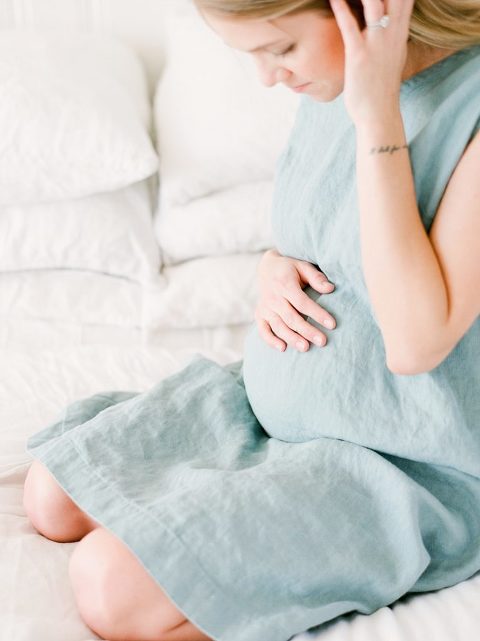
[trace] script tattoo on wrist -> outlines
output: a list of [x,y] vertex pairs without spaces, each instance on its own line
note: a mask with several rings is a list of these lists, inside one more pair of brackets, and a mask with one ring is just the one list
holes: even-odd
[[376,147],[372,147],[369,153],[371,154],[378,153],[389,153],[390,155],[397,151],[401,149],[408,148],[408,144],[405,144],[401,146],[391,145]]

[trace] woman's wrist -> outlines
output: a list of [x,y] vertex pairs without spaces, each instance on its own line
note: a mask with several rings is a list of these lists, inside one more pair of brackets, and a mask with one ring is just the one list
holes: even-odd
[[257,275],[260,275],[260,272],[265,263],[265,262],[268,258],[273,257],[280,256],[275,248],[270,248],[263,253],[259,261],[257,268]]

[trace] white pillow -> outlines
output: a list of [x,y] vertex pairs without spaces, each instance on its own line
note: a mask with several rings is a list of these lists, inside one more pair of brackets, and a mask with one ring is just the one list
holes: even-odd
[[264,252],[200,258],[162,269],[161,279],[146,284],[143,290],[143,327],[159,329],[172,328],[183,329],[199,327],[217,327],[221,325],[232,325],[252,322],[258,295],[258,282],[257,275],[258,265]]
[[73,342],[83,342],[83,338],[93,331],[95,325],[98,330],[109,331],[108,342],[114,339],[116,327],[140,329],[142,313],[142,285],[126,280],[102,274],[72,270],[37,270],[39,271],[0,273],[0,328],[3,332],[8,327],[6,337],[1,339],[8,345],[26,335],[29,324],[32,330],[32,336],[38,329],[37,340],[37,348],[41,343],[40,335],[49,335],[55,343],[60,342],[66,331],[70,330]]
[[121,188],[152,175],[158,169],[158,161],[149,133],[151,114],[149,106],[147,84],[143,67],[131,49],[114,38],[106,35],[17,32],[2,32],[0,36],[0,129],[2,133],[0,144],[0,204],[34,203],[80,197]]
[[273,243],[270,219],[270,213],[273,190],[273,180],[243,184],[196,199],[183,206],[172,206],[161,212],[157,211],[154,218],[155,235],[162,251],[163,263],[169,265],[204,256],[214,256],[258,251],[272,247]]
[[269,89],[262,85],[249,54],[230,50],[221,39],[202,19],[193,4],[170,6],[165,16],[165,67],[158,84],[155,99],[155,126],[158,150],[160,157],[160,192],[162,212],[172,206],[184,205],[197,198],[247,182],[272,179],[276,161],[288,137],[299,102],[299,96],[280,84]]
[[148,179],[119,190],[68,201],[23,205],[0,206],[0,272],[54,269],[66,269],[99,272],[138,281],[144,281],[155,277],[160,269],[159,249],[154,237],[152,222],[151,183]]

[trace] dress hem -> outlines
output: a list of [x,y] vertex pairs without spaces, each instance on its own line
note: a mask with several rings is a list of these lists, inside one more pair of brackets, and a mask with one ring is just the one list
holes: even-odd
[[[176,607],[196,626],[215,641],[238,640],[248,637],[250,641],[279,641],[278,635],[262,626],[254,636],[247,631],[247,621],[238,636],[228,630],[228,621],[237,619],[241,608],[225,598],[225,593],[211,578],[201,565],[197,558],[167,526],[138,505],[127,500],[120,494],[93,468],[82,458],[73,441],[64,438],[54,445],[50,442],[27,451],[45,465],[71,499],[86,513],[108,530],[127,546],[148,573],[166,593]],[[146,566],[145,560],[152,566],[151,551],[158,543],[160,529],[163,533],[162,552],[159,556],[158,565],[152,569]],[[118,520],[118,502],[125,505],[125,514],[129,514],[130,519]],[[90,509],[91,495],[95,496],[96,509]],[[75,493],[70,492],[69,483],[74,478]],[[185,576],[191,576],[193,571],[195,580],[185,582]],[[145,519],[150,519],[152,527],[145,527]],[[174,559],[173,573],[167,570],[172,567],[170,559]],[[136,524],[135,514],[141,515]],[[177,582],[175,576],[181,577]]]

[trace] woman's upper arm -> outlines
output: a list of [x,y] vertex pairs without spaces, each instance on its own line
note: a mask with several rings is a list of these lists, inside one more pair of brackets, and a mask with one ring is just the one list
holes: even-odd
[[450,178],[429,232],[429,236],[441,267],[446,285],[449,305],[448,321],[441,348],[445,358],[470,327],[480,313],[480,129],[475,133]]

